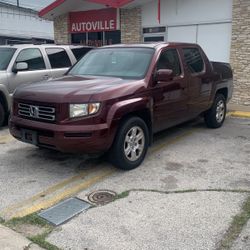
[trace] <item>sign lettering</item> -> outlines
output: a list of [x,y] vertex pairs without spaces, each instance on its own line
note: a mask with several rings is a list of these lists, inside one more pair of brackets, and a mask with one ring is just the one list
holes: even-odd
[[78,33],[89,32],[110,31],[117,30],[117,10],[112,8],[107,9],[95,10],[90,11],[72,12],[70,14],[70,33]]

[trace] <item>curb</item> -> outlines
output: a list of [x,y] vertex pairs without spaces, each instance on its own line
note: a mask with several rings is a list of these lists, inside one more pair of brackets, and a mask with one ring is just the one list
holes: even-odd
[[250,112],[240,111],[229,111],[227,114],[232,117],[245,118],[250,118]]

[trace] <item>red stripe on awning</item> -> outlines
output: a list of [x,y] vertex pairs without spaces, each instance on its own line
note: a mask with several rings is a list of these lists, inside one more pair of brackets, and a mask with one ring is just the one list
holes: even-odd
[[67,0],[56,0],[56,1],[52,3],[43,9],[39,12],[39,16],[41,17],[45,15],[49,12],[56,8],[65,2]]
[[119,8],[129,3],[135,1],[133,0],[87,0],[87,1],[101,4],[106,5],[108,7]]

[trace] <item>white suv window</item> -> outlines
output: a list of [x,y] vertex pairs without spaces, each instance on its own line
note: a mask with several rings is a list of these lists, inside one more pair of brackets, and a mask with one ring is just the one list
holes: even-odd
[[62,48],[49,48],[45,50],[47,54],[48,55],[51,66],[52,69],[63,68],[67,68],[72,66],[68,55],[64,49]]
[[41,70],[46,69],[45,63],[42,55],[39,49],[33,48],[29,48],[27,49],[23,49],[19,54],[16,59],[16,63],[23,62],[27,63],[28,65],[28,70]]

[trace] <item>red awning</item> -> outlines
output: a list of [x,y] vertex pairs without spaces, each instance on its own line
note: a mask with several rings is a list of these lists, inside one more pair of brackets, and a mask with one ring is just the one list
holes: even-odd
[[[135,0],[87,0],[87,2],[90,2],[106,6],[107,7],[119,8],[122,7],[127,4],[134,1]],[[39,16],[42,17],[47,17],[45,16],[54,10],[58,8],[63,6],[65,3],[65,5],[72,1],[68,0],[56,0],[48,6],[43,9],[39,12]],[[84,2],[80,3],[83,4],[83,3]]]

